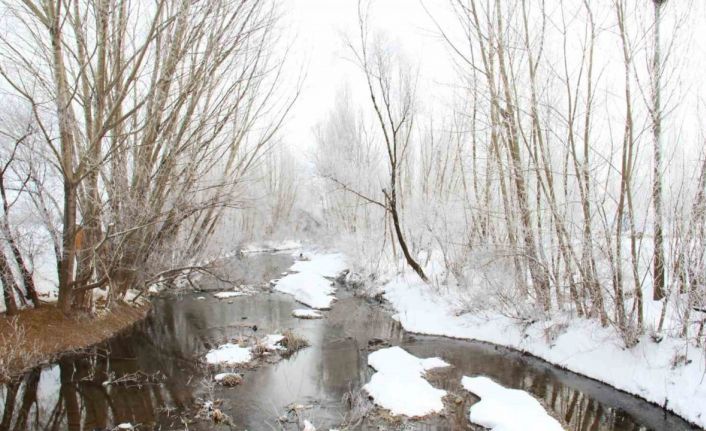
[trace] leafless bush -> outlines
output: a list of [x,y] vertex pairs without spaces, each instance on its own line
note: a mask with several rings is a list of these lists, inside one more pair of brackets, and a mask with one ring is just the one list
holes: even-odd
[[17,316],[7,320],[6,326],[0,333],[0,345],[2,348],[2,354],[0,354],[0,382],[9,380],[13,375],[24,368],[28,364],[36,363],[42,356],[37,347],[37,340],[32,340],[27,338],[25,329],[19,322]]
[[350,389],[342,396],[342,401],[348,410],[345,415],[341,428],[355,429],[360,426],[368,414],[373,410],[374,406],[365,392],[359,389],[357,390]]

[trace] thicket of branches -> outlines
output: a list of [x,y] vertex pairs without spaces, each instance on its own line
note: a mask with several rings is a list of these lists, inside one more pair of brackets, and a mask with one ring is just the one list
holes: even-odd
[[[415,93],[413,67],[397,60],[387,47],[368,36],[366,6],[360,6],[360,41],[349,44],[370,91],[366,111],[358,112],[342,96],[319,131],[319,155],[337,151],[341,158],[319,157],[316,168],[335,194],[325,205],[337,228],[376,240],[363,254],[398,251],[396,247],[406,241],[412,259],[404,258],[421,277],[436,253],[445,267],[445,274],[463,288],[480,289],[481,296],[522,320],[563,311],[616,327],[628,346],[648,331],[669,333],[703,341],[703,311],[706,299],[704,272],[704,195],[706,184],[703,130],[694,130],[695,121],[700,99],[689,92],[679,93],[679,68],[683,66],[683,45],[694,7],[663,1],[612,0],[608,1],[565,0],[559,2],[450,0],[456,23],[436,26],[457,65],[461,88],[457,110],[442,121],[416,121],[422,102]],[[490,267],[502,268],[484,281],[476,276]],[[492,278],[513,286],[499,286]]]
[[181,1],[57,0],[2,1],[2,28],[14,30],[0,35],[0,78],[2,82],[2,105],[11,107],[1,121],[3,206],[0,268],[6,309],[13,313],[27,296],[36,306],[40,304],[32,283],[33,266],[20,246],[22,229],[11,227],[10,220],[32,213],[48,233],[57,262],[59,307],[66,312],[92,309],[93,289],[107,289],[108,303],[122,298],[130,287],[142,288],[155,280],[172,278],[191,268],[220,224],[225,210],[239,204],[246,175],[262,162],[292,101],[280,98],[277,85],[282,69],[282,57],[277,48],[277,14],[273,2],[243,0]]

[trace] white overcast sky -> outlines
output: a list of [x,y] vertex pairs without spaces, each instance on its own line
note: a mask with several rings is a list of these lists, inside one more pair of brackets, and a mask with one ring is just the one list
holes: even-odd
[[[358,0],[287,0],[280,3],[287,42],[292,45],[287,68],[289,79],[294,82],[302,69],[306,74],[301,94],[284,129],[283,140],[297,155],[313,148],[313,128],[324,119],[341,87],[347,84],[357,103],[368,103],[362,74],[350,60],[351,56],[343,41],[343,35],[358,38]],[[372,0],[370,14],[372,32],[381,32],[419,71],[417,97],[421,114],[432,115],[437,121],[454,101],[452,84],[456,81],[456,74],[447,45],[440,37],[439,32],[426,10],[449,32],[458,26],[450,13],[448,0]],[[683,33],[670,61],[681,70],[677,82],[670,82],[676,92],[672,92],[673,99],[704,97],[706,92],[706,0],[675,0],[668,5],[677,9],[668,12],[668,16],[687,16]],[[667,120],[675,139],[683,140],[684,128],[689,135],[697,130],[693,121],[699,121],[693,111],[694,102],[692,99],[687,112],[671,112],[674,122]],[[609,51],[618,47],[613,40],[610,45],[601,47],[598,54],[608,63],[607,73],[614,65]],[[610,0],[599,0],[594,4],[609,20],[613,13]],[[636,26],[643,25],[652,17],[647,8],[644,17],[634,16]],[[663,41],[669,40],[670,22],[664,21],[663,26]],[[706,113],[706,99],[702,103],[695,103]],[[558,2],[546,2],[550,9],[557,7]],[[602,76],[609,87],[613,78]],[[692,136],[687,140],[694,144],[698,141]]]
[[[358,0],[288,0],[282,4],[283,17],[292,44],[288,69],[295,75],[303,67],[306,76],[300,97],[295,106],[284,133],[284,141],[297,150],[311,148],[314,127],[325,118],[339,90],[346,85],[350,87],[354,96],[365,97],[361,71],[350,61],[351,56],[343,41],[345,35],[358,40]],[[442,85],[453,82],[454,72],[445,46],[422,4],[417,0],[378,0],[372,2],[370,14],[372,30],[382,33],[393,44],[398,47],[410,62],[419,67],[419,97],[426,97],[423,90],[431,88],[430,82],[436,82]],[[440,11],[441,0],[425,0],[425,5],[431,10]]]

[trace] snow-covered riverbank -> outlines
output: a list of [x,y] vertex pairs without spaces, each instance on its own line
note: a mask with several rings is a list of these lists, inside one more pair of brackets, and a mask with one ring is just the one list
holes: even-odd
[[[634,348],[626,349],[614,328],[602,328],[597,322],[568,315],[557,315],[550,319],[538,318],[533,321],[520,321],[494,311],[467,312],[468,298],[458,289],[430,285],[421,281],[415,274],[408,271],[391,278],[380,287],[395,312],[394,316],[408,332],[487,342],[525,352],[561,367],[604,383],[664,407],[691,422],[706,428],[706,386],[704,379],[706,364],[702,350],[685,344],[685,340],[665,337],[657,343],[646,334]],[[276,290],[291,294],[299,301],[315,308],[330,308],[335,300],[332,279],[351,264],[350,259],[341,253],[323,252],[303,252],[304,260],[296,262],[290,270],[294,271],[275,283]]]
[[624,348],[617,333],[610,328],[603,328],[594,321],[559,316],[552,320],[538,320],[531,324],[524,324],[498,313],[486,313],[482,316],[460,312],[463,299],[448,291],[442,295],[435,293],[433,287],[424,283],[412,274],[403,274],[384,285],[384,297],[396,311],[396,317],[406,330],[416,333],[482,341],[504,346],[532,354],[551,363],[602,382],[665,407],[699,426],[706,427],[706,363],[702,350],[685,344],[684,340],[666,338],[658,343],[645,336],[631,349]]

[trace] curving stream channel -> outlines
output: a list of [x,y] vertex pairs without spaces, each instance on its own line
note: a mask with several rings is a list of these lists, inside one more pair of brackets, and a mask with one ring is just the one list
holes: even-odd
[[[373,373],[366,363],[370,344],[384,342],[401,346],[418,357],[440,356],[453,366],[430,376],[429,382],[454,394],[446,413],[420,421],[390,422],[373,413],[354,429],[474,430],[468,419],[468,408],[477,400],[460,388],[461,376],[486,375],[506,386],[529,391],[572,431],[674,430],[698,429],[658,407],[591,380],[563,370],[526,355],[482,343],[408,334],[380,307],[339,289],[337,302],[323,320],[300,320],[290,316],[293,309],[302,307],[289,296],[273,293],[220,300],[207,293],[165,296],[155,299],[152,315],[134,328],[85,354],[68,356],[56,363],[27,373],[20,382],[0,387],[0,430],[104,430],[125,422],[139,425],[138,429],[213,429],[214,424],[193,419],[196,405],[202,400],[221,399],[220,409],[232,418],[236,429],[261,430],[296,429],[277,421],[292,403],[308,406],[304,414],[320,430],[339,427],[356,415],[349,407],[350,394],[357,394]],[[245,370],[243,384],[229,389],[210,384],[211,373],[198,362],[217,339],[256,332],[263,335],[290,328],[307,339],[312,345],[279,362]],[[292,258],[287,253],[254,255],[232,259],[232,276],[247,284],[263,285],[290,267]],[[204,290],[224,287],[205,281]],[[116,383],[103,385],[107,379]]]

